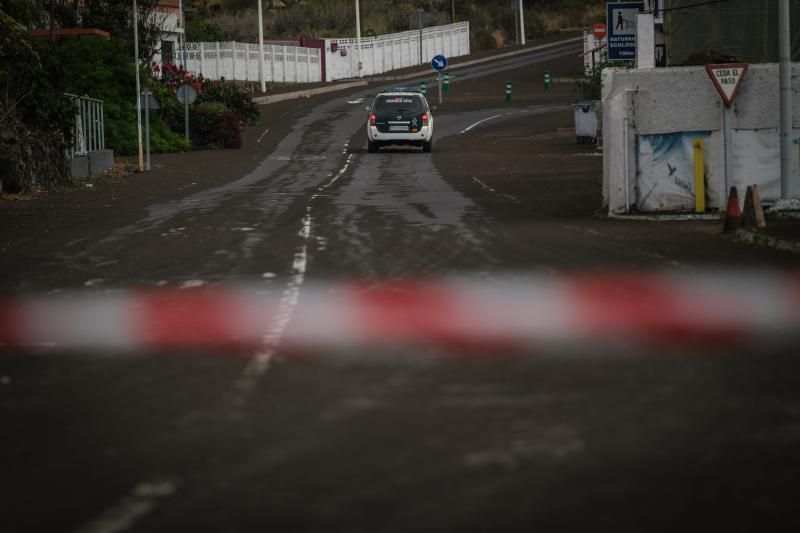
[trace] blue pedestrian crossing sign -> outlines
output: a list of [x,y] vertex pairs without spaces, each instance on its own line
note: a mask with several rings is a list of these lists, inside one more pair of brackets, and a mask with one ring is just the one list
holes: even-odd
[[437,71],[442,71],[447,67],[448,63],[447,58],[443,55],[439,54],[434,57],[431,62],[432,68]]

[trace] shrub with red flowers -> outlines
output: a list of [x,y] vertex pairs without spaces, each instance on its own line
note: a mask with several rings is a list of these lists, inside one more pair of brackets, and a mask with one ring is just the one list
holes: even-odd
[[241,134],[245,124],[251,125],[257,123],[260,113],[250,94],[236,82],[208,80],[200,76],[196,76],[177,65],[167,64],[157,70],[151,67],[152,72],[162,74],[152,90],[161,104],[161,115],[173,130],[182,132],[184,127],[184,106],[178,103],[176,99],[177,90],[184,84],[189,84],[198,91],[197,101],[190,107],[190,129],[192,144],[195,148],[240,148],[242,144]]
[[203,91],[203,77],[194,75],[186,70],[181,66],[173,64],[166,64],[159,68],[157,64],[154,64],[153,72],[156,74],[161,74],[160,82],[174,90],[176,92],[181,85],[188,84],[192,86],[200,93]]

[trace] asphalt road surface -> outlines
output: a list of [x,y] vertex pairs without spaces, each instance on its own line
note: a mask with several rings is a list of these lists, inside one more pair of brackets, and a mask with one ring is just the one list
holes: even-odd
[[[360,351],[336,349],[294,357],[280,350],[280,326],[262,349],[241,354],[211,348],[150,353],[73,353],[54,347],[0,351],[0,530],[7,532],[470,531],[798,531],[797,487],[800,482],[800,370],[795,346],[721,343],[617,351],[579,345],[566,352],[506,355],[502,350],[447,350],[399,345]],[[106,293],[128,288],[195,287],[247,283],[284,297],[288,320],[307,283],[472,276],[477,279],[501,279],[512,274],[652,270],[692,273],[711,268],[797,268],[798,256],[743,245],[719,236],[719,222],[622,222],[600,216],[602,159],[596,147],[575,143],[571,103],[579,98],[573,83],[556,83],[544,92],[543,72],[564,78],[579,72],[576,44],[459,69],[437,113],[433,154],[407,147],[367,154],[363,107],[381,86],[265,106],[260,125],[247,131],[243,150],[156,156],[152,172],[3,204],[0,213],[0,285],[5,293],[58,295],[76,289]],[[504,102],[505,80],[514,81],[513,101]],[[437,100],[432,77],[427,77],[431,102]]]

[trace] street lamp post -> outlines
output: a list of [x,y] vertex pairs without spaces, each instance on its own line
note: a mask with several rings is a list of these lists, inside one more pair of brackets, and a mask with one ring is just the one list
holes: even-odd
[[417,12],[418,16],[419,32],[419,64],[422,65],[423,63],[423,17],[424,11],[422,8],[418,8]]
[[260,88],[262,93],[266,93],[265,74],[264,56],[263,43],[264,38],[263,35],[263,24],[262,1],[258,0],[258,14],[259,36],[259,74]]
[[135,57],[136,102],[137,118],[138,159],[140,173],[144,171],[144,163],[142,139],[142,120],[141,97],[141,89],[139,65],[138,28],[138,16],[136,0],[133,0],[132,4],[133,8],[134,49]]
[[520,34],[520,44],[525,45],[526,43],[525,33],[524,16],[523,0],[519,0],[519,22],[520,30],[519,28]]
[[360,0],[355,0],[356,21],[357,41],[357,65],[358,77],[361,78],[363,74],[362,73],[361,41],[360,14]]
[[792,197],[792,169],[792,93],[791,70],[790,11],[789,0],[779,0],[779,52],[780,100],[780,138],[781,160],[781,197],[786,199]]

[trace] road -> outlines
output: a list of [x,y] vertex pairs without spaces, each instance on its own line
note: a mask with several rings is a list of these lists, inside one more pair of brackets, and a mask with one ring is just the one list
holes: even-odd
[[[51,347],[0,351],[0,518],[2,531],[149,532],[198,531],[671,531],[689,529],[748,531],[798,530],[794,490],[800,480],[800,370],[793,347],[725,342],[628,350],[579,345],[566,352],[506,355],[502,350],[458,350],[401,345],[354,351],[346,347],[299,354],[284,351],[280,340],[309,284],[468,276],[479,280],[508,279],[517,274],[665,270],[690,274],[712,268],[798,267],[798,256],[746,246],[718,236],[719,223],[618,221],[600,216],[602,159],[595,147],[575,144],[571,104],[577,97],[573,83],[557,83],[544,92],[543,72],[565,78],[579,71],[576,44],[459,69],[437,113],[433,154],[403,147],[367,154],[363,105],[383,85],[266,106],[259,126],[248,129],[243,150],[156,156],[153,172],[1,205],[0,286],[7,293],[58,295],[77,289],[106,294],[132,288],[188,288],[245,283],[278,298],[283,312],[262,347],[243,354],[211,348],[146,353],[77,352]],[[513,101],[503,101],[506,79],[514,81]]]

